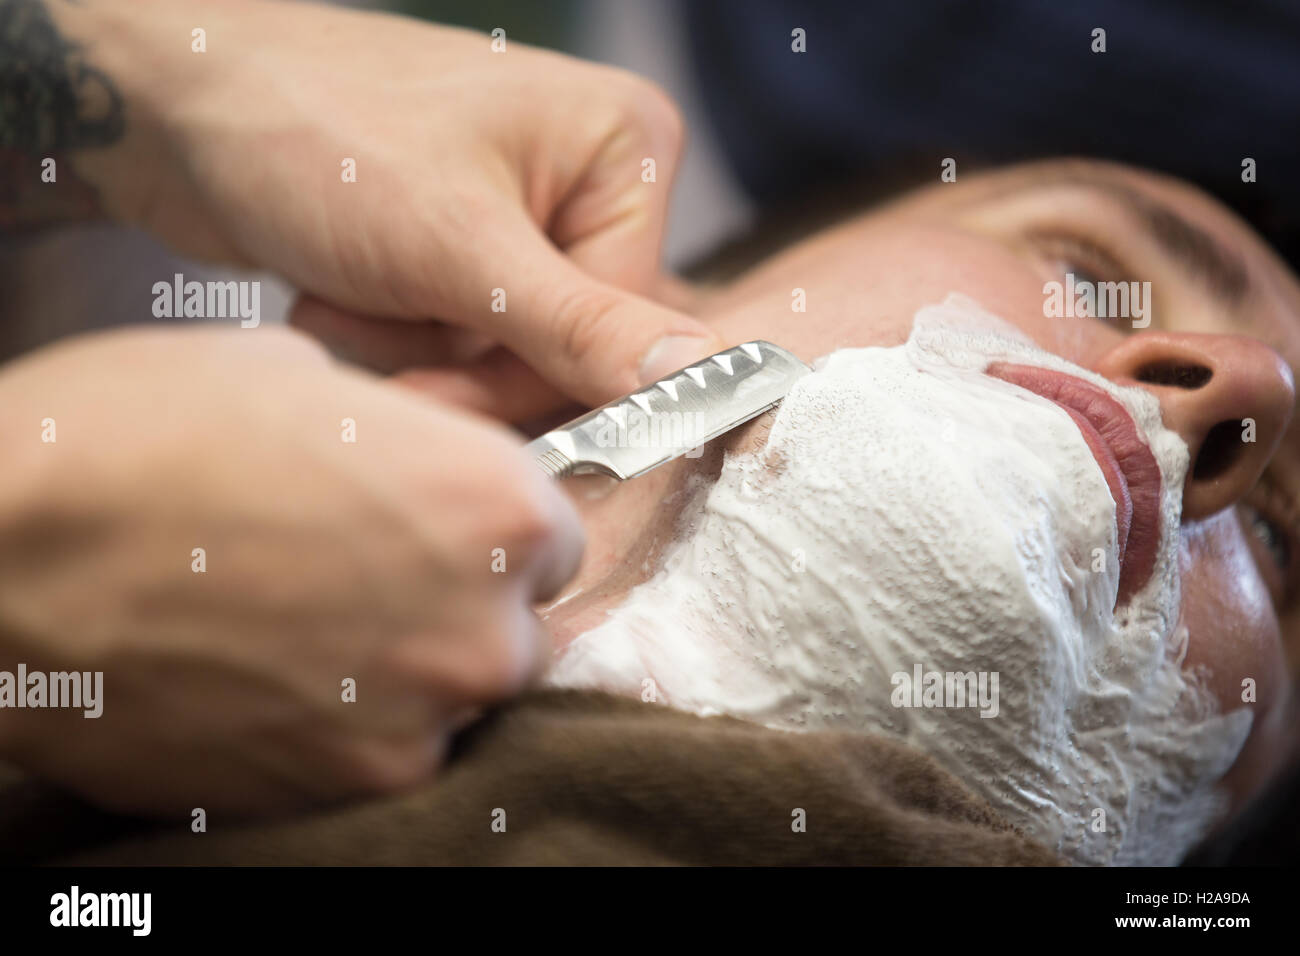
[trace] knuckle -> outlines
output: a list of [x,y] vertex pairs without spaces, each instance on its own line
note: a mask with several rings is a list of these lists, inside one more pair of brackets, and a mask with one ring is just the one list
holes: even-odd
[[493,572],[491,579],[498,597],[501,587],[522,586],[533,600],[559,587],[577,571],[585,548],[585,534],[578,513],[569,500],[533,466],[525,460],[527,471],[511,470],[508,483],[494,478],[493,492],[484,497],[485,505],[477,553],[493,555]]
[[639,107],[645,123],[654,133],[657,141],[674,152],[679,149],[685,138],[685,124],[681,109],[673,99],[658,85],[642,79],[638,97]]
[[680,145],[685,137],[685,124],[680,107],[672,97],[658,84],[640,75],[619,70],[622,83],[616,83],[611,86],[616,92],[616,103],[626,119],[639,128],[655,143],[662,148],[674,148]]
[[552,340],[558,344],[569,360],[579,366],[586,366],[606,351],[614,337],[615,318],[623,301],[617,294],[598,285],[592,284],[572,289],[562,295],[557,309],[554,314],[558,326]]
[[523,689],[538,659],[537,649],[538,637],[536,621],[517,595],[505,596],[498,594],[483,594],[481,599],[490,606],[481,607],[453,631],[439,634],[436,639],[441,646],[436,667],[427,669],[420,681],[444,709],[481,705],[509,697]]
[[[480,440],[473,452],[467,452],[455,472],[444,481],[429,484],[421,499],[433,496],[458,501],[456,511],[418,540],[435,563],[478,569],[477,557],[472,562],[454,557],[505,549],[510,570],[526,568],[538,553],[557,547],[571,536],[577,517],[563,493],[551,484],[515,443],[504,435],[478,436]],[[479,571],[475,569],[471,579],[477,579]]]
[[527,558],[549,549],[556,541],[564,537],[568,529],[561,509],[546,500],[548,496],[536,493],[529,493],[519,483],[511,486],[502,497],[499,515],[499,532],[497,536],[506,547]]
[[[530,674],[533,655],[525,651],[525,641],[532,638],[526,634],[514,634],[502,627],[477,649],[465,681],[469,699],[484,701],[505,698],[522,690]],[[518,629],[523,625],[506,625]]]

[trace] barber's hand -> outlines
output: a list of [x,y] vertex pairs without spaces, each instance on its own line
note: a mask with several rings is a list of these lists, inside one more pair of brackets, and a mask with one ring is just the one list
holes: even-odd
[[[597,404],[722,347],[700,323],[625,290],[649,294],[658,278],[660,239],[683,132],[674,106],[658,89],[624,71],[526,47],[507,37],[506,52],[494,53],[488,36],[387,15],[260,0],[202,4],[172,0],[135,0],[97,7],[101,28],[73,36],[87,45],[87,58],[121,87],[127,106],[127,136],[116,148],[79,153],[80,168],[119,217],[141,224],[189,254],[277,270],[311,296],[296,321],[352,358],[380,369],[479,360],[488,385],[504,359],[487,349],[498,342],[570,398]],[[207,53],[190,52],[191,29],[205,28]],[[643,182],[643,160],[654,161],[656,182]],[[355,182],[344,182],[346,160],[355,160]],[[518,381],[509,367],[498,381]]]
[[[549,645],[530,605],[551,595],[575,572],[582,546],[578,518],[502,427],[430,403],[337,364],[306,336],[267,327],[259,330],[128,331],[87,337],[35,353],[0,374],[0,437],[6,456],[0,493],[0,670],[103,671],[102,717],[86,720],[81,710],[7,709],[0,715],[0,755],[114,809],[145,812],[272,811],[402,787],[435,770],[449,734],[468,709],[513,695],[544,662]],[[345,680],[354,682],[355,702],[345,701]]]

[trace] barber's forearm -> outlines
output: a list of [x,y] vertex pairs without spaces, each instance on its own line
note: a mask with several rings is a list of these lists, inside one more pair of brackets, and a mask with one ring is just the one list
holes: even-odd
[[85,9],[66,0],[0,0],[0,228],[10,229],[95,216],[100,210],[95,190],[76,176],[67,159],[78,150],[108,146],[122,139],[125,108],[116,85],[67,34],[66,18],[84,18]]
[[9,230],[63,221],[101,217],[126,218],[143,206],[158,163],[164,161],[159,133],[205,65],[192,47],[192,31],[208,13],[218,15],[219,7],[179,0],[0,0],[0,191],[0,228]]

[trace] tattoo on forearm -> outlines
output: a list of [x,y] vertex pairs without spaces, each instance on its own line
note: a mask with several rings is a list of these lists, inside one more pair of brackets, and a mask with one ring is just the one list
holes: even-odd
[[[123,136],[125,128],[124,100],[109,77],[86,60],[83,50],[60,35],[45,0],[0,0],[0,229],[92,215],[97,211],[93,191],[75,179],[58,159],[72,150],[111,145]],[[57,182],[42,182],[42,162],[51,158],[56,162]]]

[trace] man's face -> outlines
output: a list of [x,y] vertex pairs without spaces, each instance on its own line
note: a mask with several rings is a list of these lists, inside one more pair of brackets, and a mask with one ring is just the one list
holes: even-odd
[[[1057,355],[1124,385],[1139,385],[1157,395],[1164,423],[1187,443],[1192,461],[1184,487],[1180,554],[1183,620],[1189,631],[1188,666],[1208,669],[1208,685],[1225,709],[1255,708],[1253,735],[1227,782],[1239,795],[1251,790],[1285,750],[1290,683],[1283,649],[1300,661],[1300,555],[1294,554],[1300,529],[1300,442],[1288,426],[1295,398],[1290,371],[1300,360],[1300,289],[1294,277],[1249,230],[1214,203],[1187,187],[1136,171],[1096,163],[1056,162],[1016,168],[931,187],[795,246],[725,289],[704,296],[697,310],[727,340],[770,339],[809,360],[844,347],[900,345],[907,339],[915,311],[956,291],[972,298]],[[1122,316],[1061,315],[1044,291],[1045,282],[1066,283],[1069,272],[1078,288],[1101,282],[1135,283],[1144,294]],[[613,555],[601,526],[625,508],[598,502],[589,508],[594,563]],[[733,449],[762,441],[762,422],[731,442]],[[1254,682],[1256,702],[1243,705],[1243,680]]]

